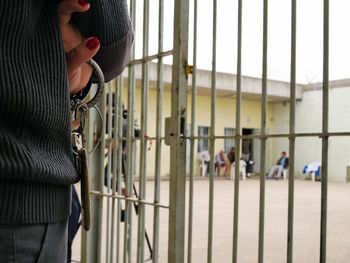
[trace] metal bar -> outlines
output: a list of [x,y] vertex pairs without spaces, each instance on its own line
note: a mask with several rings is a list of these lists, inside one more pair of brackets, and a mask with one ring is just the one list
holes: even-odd
[[116,195],[111,194],[103,193],[96,191],[90,191],[90,195],[95,195],[104,197],[108,197],[116,199],[125,200],[130,202],[139,203],[152,206],[163,208],[169,208],[169,205],[164,204],[160,203],[155,203],[150,201],[144,200],[142,200],[138,198],[128,197],[123,196],[125,195],[121,195],[115,194]]
[[215,124],[216,102],[216,37],[217,15],[217,0],[213,0],[213,40],[212,59],[211,94],[211,128],[210,133],[211,137],[210,144],[210,178],[209,201],[209,211],[208,234],[208,241],[207,262],[212,263],[212,252],[213,230],[213,219],[214,197],[214,184],[215,162],[214,163],[215,155]]
[[[106,234],[106,260],[105,258],[106,263],[109,262],[110,251],[111,239],[113,239],[113,235],[111,235],[111,230],[110,232],[111,224],[111,213],[110,209],[111,205],[110,198],[107,198],[107,208],[106,206],[107,212],[106,225],[107,229]],[[107,132],[108,138],[112,138],[112,98],[113,94],[112,89],[112,82],[109,82],[108,105],[108,128]],[[111,189],[111,176],[112,166],[112,146],[111,141],[109,141],[108,146],[108,151],[107,174],[105,175],[107,178],[107,193],[110,193]]]
[[[118,82],[117,88],[118,96],[116,96],[116,103],[115,103],[117,111],[115,113],[115,123],[114,134],[115,134],[114,138],[119,138],[123,136],[123,76],[121,75],[118,79],[117,84]],[[113,183],[113,195],[115,195],[116,193],[115,189],[117,188],[117,194],[121,195],[121,185],[122,179],[121,175],[123,171],[122,170],[122,164],[123,160],[122,153],[123,149],[121,144],[114,143],[114,150],[115,158],[114,160],[117,165],[117,169],[112,170],[117,174],[113,176],[116,180]],[[120,255],[120,237],[121,233],[120,229],[121,215],[122,204],[120,199],[118,199],[117,206],[117,218],[116,241],[116,262],[119,263]],[[113,259],[113,256],[110,257]],[[111,200],[115,200],[114,198]]]
[[168,50],[170,51],[160,52],[158,53],[150,56],[146,56],[142,58],[134,60],[130,60],[130,62],[128,64],[129,66],[141,64],[147,62],[149,62],[156,59],[160,60],[159,59],[161,58],[173,55],[173,50]]
[[195,141],[192,136],[194,136],[195,132],[196,114],[196,107],[197,85],[196,81],[197,73],[197,21],[198,5],[197,0],[194,0],[194,23],[193,27],[194,32],[193,41],[193,56],[192,79],[192,87],[191,110],[191,132],[190,137],[191,135],[190,144],[190,164],[189,187],[189,208],[188,231],[188,240],[187,259],[188,263],[192,263],[192,243],[193,221],[193,198],[194,176],[194,167],[195,163],[194,160],[195,150],[194,145]]
[[[92,224],[89,232],[82,230],[82,249],[81,258],[82,262],[97,262],[99,255],[99,247],[97,243],[100,227],[103,224],[100,220],[99,206],[100,202],[100,197],[91,198],[91,220]],[[90,189],[99,190],[100,188],[100,180],[97,178],[100,173],[100,154],[102,150],[104,153],[104,148],[101,143],[89,156],[89,159]],[[94,149],[95,135],[97,130],[104,129],[99,116],[96,111],[92,110],[89,114],[87,129],[88,138],[86,148],[89,149]],[[97,87],[96,85],[92,85],[90,93],[92,94],[96,93]],[[101,109],[103,101],[103,98],[97,105],[98,108]],[[101,115],[103,119],[105,117]]]
[[[125,174],[124,176],[125,184],[125,194],[127,198],[131,198],[133,191],[132,187],[133,185],[133,171],[132,166],[133,162],[133,158],[134,140],[132,140],[134,120],[134,114],[135,92],[135,67],[130,65],[128,69],[128,98],[127,131],[127,146]],[[131,263],[132,245],[132,202],[126,199],[125,205],[124,222],[124,244],[123,259],[123,263]],[[130,0],[130,15],[134,31],[136,29],[136,0]],[[133,59],[135,58],[135,45],[133,45],[131,52],[130,58]]]
[[[139,183],[139,199],[142,200],[145,198],[146,188],[146,166],[147,144],[145,137],[147,137],[148,105],[149,90],[148,69],[148,62],[143,60],[142,67],[142,84],[141,107],[141,121],[140,144],[140,160]],[[138,230],[137,253],[137,263],[144,262],[144,250],[145,228],[145,206],[141,203],[139,203],[138,212]],[[143,12],[143,57],[148,56],[149,44],[149,0],[144,0]]]
[[[293,235],[294,213],[294,185],[295,163],[295,137],[291,137],[289,140],[289,171],[288,194],[288,225],[287,248],[287,263],[293,263]],[[294,135],[295,131],[295,121],[296,99],[296,29],[297,1],[295,0],[291,0],[292,8],[291,35],[291,60],[290,95],[290,100],[289,133]]]
[[233,239],[232,262],[237,263],[238,239],[238,227],[239,205],[239,191],[240,169],[240,163],[241,142],[239,137],[238,137],[241,133],[241,98],[242,100],[241,91],[241,79],[242,75],[241,73],[242,41],[242,0],[238,0],[238,18],[237,55],[237,65],[236,102],[236,127],[235,132],[236,136],[235,145],[236,150],[235,163],[235,174],[234,197],[234,208],[233,231]]
[[187,122],[187,82],[186,67],[188,59],[188,34],[189,12],[189,0],[179,0],[174,2],[174,27],[173,48],[174,52],[173,59],[172,76],[171,99],[171,126],[170,146],[170,198],[168,248],[168,263],[184,262],[185,223],[186,179],[186,166],[182,164],[186,163],[186,139],[182,138],[186,135],[186,129],[182,130],[185,126]]
[[[287,138],[308,137],[320,137],[318,138],[327,137],[343,137],[350,136],[350,132],[330,132],[324,133],[320,132],[322,133],[300,133],[288,134],[290,133],[284,134],[286,133],[279,134],[249,135],[242,135],[236,136],[238,135],[228,136],[215,136],[215,139],[234,139],[237,137],[241,139],[251,139],[272,138]],[[186,136],[185,138],[190,140],[207,139],[211,139],[211,135],[207,136]],[[147,137],[149,138],[145,138],[145,140],[155,140],[158,138],[156,137]],[[131,140],[136,141],[140,139],[138,138],[132,137]],[[121,141],[125,141],[127,140],[122,138],[118,140]],[[159,139],[164,140],[165,138],[166,137],[162,137]]]
[[[328,137],[322,137],[322,174],[321,197],[321,224],[320,253],[320,263],[326,263],[327,237],[327,210],[328,188]],[[329,107],[329,0],[324,0],[324,25],[323,48],[323,90],[322,123],[322,133],[328,133]]]
[[[154,203],[160,203],[160,190],[161,168],[161,150],[162,142],[161,138],[162,132],[162,114],[163,108],[162,104],[163,96],[163,59],[161,56],[158,60],[157,71],[157,102],[156,125],[156,143],[155,166],[155,176],[154,199]],[[154,207],[153,222],[153,246],[152,263],[158,263],[159,251],[159,230],[160,212],[158,207]],[[158,53],[161,53],[163,49],[163,43],[164,21],[164,0],[159,0],[159,9],[158,32]]]
[[[261,134],[264,135],[266,134],[266,125],[267,103],[267,61],[268,27],[268,0],[264,0],[263,25],[263,62],[262,69],[263,73],[262,86],[261,116]],[[263,263],[264,245],[264,227],[265,205],[265,176],[266,138],[261,138],[261,149],[260,172],[260,192],[259,215],[259,236],[258,259],[258,263]]]
[[[104,162],[105,154],[104,150],[105,146],[105,138],[104,133],[106,125],[106,92],[105,90],[103,91],[101,107],[102,123],[102,128],[103,132],[101,134],[101,147],[99,159],[100,164],[99,169],[99,179],[100,183],[99,184],[100,192],[104,192]],[[99,221],[98,219],[99,224],[99,228],[97,240],[97,263],[101,262],[102,250],[102,246],[103,216],[103,209],[104,211],[103,202],[103,198],[99,198],[99,210],[98,208],[99,215],[98,213]]]
[[[80,258],[82,262],[88,262],[88,258],[90,254],[88,253],[88,249],[89,239],[86,231],[82,229],[81,232],[81,245]],[[74,262],[73,260],[70,262]]]
[[[112,211],[111,212],[112,216],[111,217],[111,237],[110,252],[109,259],[110,257],[110,262],[114,262],[114,241],[116,238],[115,233],[116,217],[115,219],[116,209],[116,204],[115,199],[112,199],[111,202]],[[113,80],[114,86],[113,84],[111,85],[115,87],[114,94],[114,102],[113,102],[115,107],[114,112],[114,120],[113,118],[114,125],[114,129],[111,134],[111,137],[115,139],[118,135],[118,111],[119,113],[118,93],[117,95],[118,89],[117,82],[120,78]],[[116,194],[116,188],[117,164],[118,160],[117,151],[117,146],[114,141],[111,141],[112,147],[112,159],[111,157],[112,164],[112,179],[111,186],[112,194]],[[117,217],[118,215],[118,209],[117,211]]]
[[[309,133],[281,134],[269,134],[251,135],[247,135],[235,136],[237,135],[231,136],[214,136],[215,139],[234,139],[237,137],[241,139],[260,139],[267,138],[265,139],[272,138],[287,138],[308,137],[320,137],[318,138],[327,137],[341,137],[350,136],[350,132],[329,132],[325,133]],[[211,136],[189,136],[185,138],[188,139],[210,139],[213,137]]]

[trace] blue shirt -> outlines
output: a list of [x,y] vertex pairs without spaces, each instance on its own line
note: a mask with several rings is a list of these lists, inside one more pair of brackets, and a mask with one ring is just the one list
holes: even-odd
[[280,165],[284,166],[286,158],[284,157],[285,158],[281,158],[280,163]]

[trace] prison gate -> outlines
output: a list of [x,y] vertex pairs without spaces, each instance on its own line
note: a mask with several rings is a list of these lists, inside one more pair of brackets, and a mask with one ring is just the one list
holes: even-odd
[[[193,0],[193,65],[188,64],[190,0],[174,0],[174,15],[173,50],[163,50],[164,36],[164,0],[159,0],[158,37],[158,53],[149,55],[150,0],[141,1],[130,0],[130,14],[134,29],[136,25],[136,4],[143,4],[143,50],[141,59],[135,59],[135,45],[133,48],[127,70],[127,83],[123,83],[126,73],[108,84],[98,109],[90,112],[87,130],[88,138],[87,145],[91,149],[99,142],[97,149],[89,155],[92,225],[90,232],[82,231],[81,254],[81,262],[143,262],[150,258],[155,263],[159,261],[160,210],[166,210],[169,216],[168,227],[168,250],[167,261],[171,263],[186,262],[190,263],[195,260],[192,255],[194,177],[195,157],[194,143],[201,138],[209,140],[210,163],[209,190],[209,213],[207,235],[207,262],[213,262],[213,246],[214,194],[215,186],[214,177],[215,141],[221,139],[235,139],[236,159],[240,159],[242,139],[260,139],[260,182],[258,263],[264,262],[265,170],[266,143],[269,138],[289,138],[289,158],[290,156],[288,203],[288,233],[285,239],[287,246],[287,263],[293,262],[293,226],[294,204],[295,140],[300,137],[317,137],[322,139],[322,187],[321,194],[320,250],[319,254],[320,262],[326,262],[327,228],[328,150],[328,140],[330,136],[350,136],[348,132],[332,133],[328,132],[329,51],[329,0],[324,0],[323,80],[322,133],[295,133],[296,75],[296,42],[297,0],[291,0],[291,57],[289,134],[267,134],[267,95],[268,0],[264,0],[263,15],[263,46],[261,104],[261,121],[260,134],[250,135],[243,135],[241,125],[242,77],[241,73],[242,27],[242,0],[238,0],[237,57],[237,73],[236,84],[235,127],[235,134],[231,136],[215,136],[216,88],[216,50],[217,0],[213,0],[213,25],[210,135],[195,136],[195,126],[197,90],[197,18],[198,0]],[[149,101],[149,62],[157,60],[157,77],[156,134],[153,138],[148,135]],[[171,114],[165,121],[163,118],[163,57],[172,56]],[[162,147],[170,147],[170,166],[169,203],[163,203],[160,197],[160,189],[162,154]],[[232,250],[232,262],[237,263],[239,212],[239,193],[240,185],[239,176],[236,175],[234,184]],[[154,199],[146,200],[146,183],[147,149],[150,141],[155,141]],[[135,68],[138,64],[142,66],[141,91],[141,115],[140,135],[135,135],[135,89],[136,85]],[[153,227],[152,240],[146,235],[145,224],[146,209],[153,212]],[[186,145],[189,140],[190,166],[188,188],[186,188]],[[191,109],[188,109],[188,76],[192,75]],[[134,170],[136,142],[139,142],[139,170]],[[191,111],[190,135],[187,131],[188,111]],[[138,195],[134,196],[134,183],[138,183]],[[126,124],[123,118],[124,104],[127,109]],[[185,224],[186,207],[188,211],[188,225]],[[239,166],[235,165],[235,173],[239,175]],[[127,94],[123,94],[123,86],[127,86]],[[137,242],[131,237],[137,232]],[[138,182],[134,181],[134,174],[138,175]],[[125,177],[125,194],[122,190]],[[185,259],[185,246],[188,251]],[[138,216],[133,213],[136,208]]]

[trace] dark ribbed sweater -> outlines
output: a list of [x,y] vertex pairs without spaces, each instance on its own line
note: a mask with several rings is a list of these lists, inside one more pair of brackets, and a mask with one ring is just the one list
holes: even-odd
[[[69,217],[70,209],[71,185],[80,180],[72,163],[71,138],[70,106],[65,57],[56,11],[56,0],[5,0],[0,2],[0,223],[46,223],[55,222]],[[101,66],[108,80],[118,75],[125,66],[128,59],[133,36],[125,0],[92,0],[90,10],[83,14],[73,15],[73,21],[85,37],[97,36],[101,43],[101,48],[95,59]]]

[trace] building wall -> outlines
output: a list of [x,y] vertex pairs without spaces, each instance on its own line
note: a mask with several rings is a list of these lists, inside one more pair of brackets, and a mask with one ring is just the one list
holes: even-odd
[[[322,90],[304,91],[303,100],[296,103],[296,132],[300,133],[305,132],[322,132]],[[350,88],[348,87],[330,89],[329,94],[329,130],[332,132],[346,132],[350,131],[350,103],[348,102],[350,97]],[[350,164],[350,138],[346,137],[331,137],[329,141],[329,179],[333,181],[346,181],[346,169]],[[302,171],[304,166],[313,161],[321,161],[322,144],[320,138],[298,138],[296,141],[296,175],[302,177]],[[272,125],[274,133],[287,133],[289,130],[289,103],[279,103],[274,105],[273,112],[273,120]],[[273,150],[273,159],[277,160],[282,150],[288,151],[288,139],[274,139]]]
[[[216,101],[216,128],[215,135],[224,135],[224,127],[235,127],[235,99],[233,98],[218,97]],[[243,100],[242,103],[241,119],[243,128],[259,129],[261,122],[261,113],[260,111],[261,105],[259,101],[251,101]],[[198,125],[205,126],[210,126],[210,96],[197,95],[196,120],[196,136]],[[156,133],[156,117],[157,95],[155,89],[150,89],[149,94],[148,134],[151,137],[155,137]],[[170,159],[170,147],[162,143],[162,155],[161,166],[162,176],[169,175]],[[155,144],[154,141],[147,155],[147,176],[154,176],[155,170]],[[163,104],[163,137],[165,132],[164,125],[164,120],[166,117],[170,117],[171,103],[171,95],[170,91],[164,91]],[[137,87],[135,97],[135,118],[140,125],[141,116],[140,112],[141,104],[141,90]],[[268,119],[267,126],[271,131],[272,125],[273,104],[268,104]],[[215,146],[215,152],[219,152],[224,146],[224,140],[217,140]],[[188,97],[188,125],[190,125],[191,119],[191,94]],[[137,142],[137,147],[136,174],[138,174],[139,144]],[[125,87],[124,92],[124,102],[127,106],[127,90]],[[272,156],[272,143],[270,146],[270,156]],[[195,172],[197,175],[198,164],[196,164]],[[197,144],[195,144],[195,149],[197,152]]]

